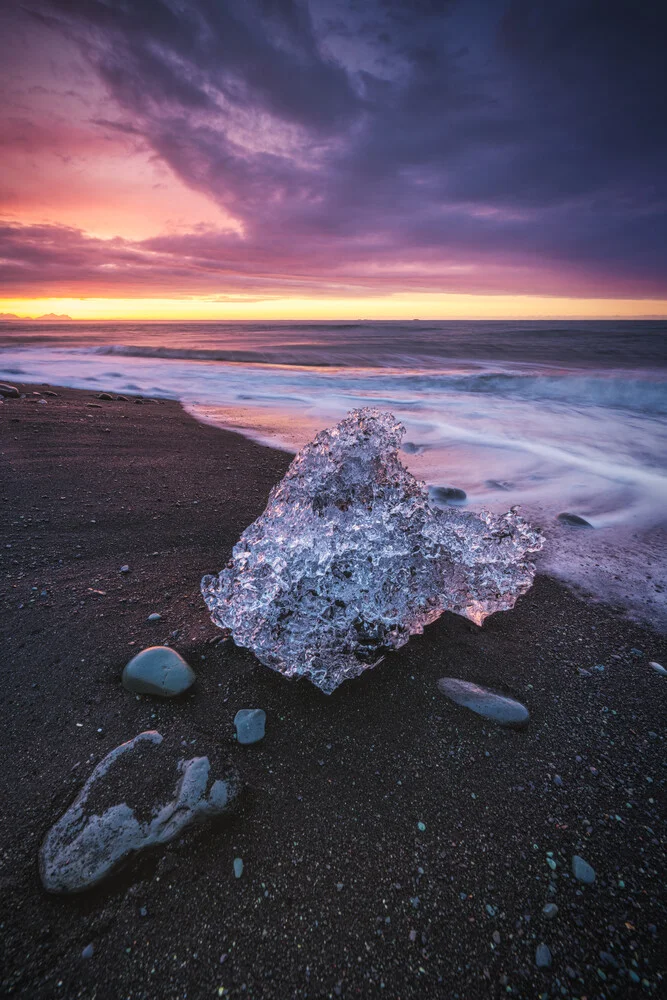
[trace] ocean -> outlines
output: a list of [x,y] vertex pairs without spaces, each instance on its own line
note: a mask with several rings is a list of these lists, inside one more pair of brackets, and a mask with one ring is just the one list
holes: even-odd
[[[406,426],[402,460],[413,473],[433,486],[453,486],[465,491],[469,508],[501,511],[516,505],[548,538],[538,566],[592,599],[614,603],[622,612],[667,631],[667,321],[494,322],[359,322],[7,323],[0,324],[0,378],[179,399],[196,418],[238,431],[271,446],[295,451],[319,430],[336,422],[350,409],[369,405],[391,410]],[[593,528],[573,528],[556,520],[563,511],[588,519]]]

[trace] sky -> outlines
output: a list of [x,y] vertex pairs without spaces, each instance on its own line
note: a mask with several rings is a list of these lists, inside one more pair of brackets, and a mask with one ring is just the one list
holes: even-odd
[[667,316],[667,6],[614,0],[95,0],[9,0],[0,10],[0,313],[67,313],[76,318],[481,318]]

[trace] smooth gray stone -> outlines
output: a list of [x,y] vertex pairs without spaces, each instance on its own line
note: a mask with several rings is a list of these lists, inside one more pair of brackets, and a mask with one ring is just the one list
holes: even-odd
[[8,383],[0,382],[0,396],[18,398],[20,394],[18,388]]
[[586,527],[591,528],[594,526],[585,519],[578,515],[566,512],[562,512],[557,516],[557,520],[572,527]]
[[432,486],[429,489],[429,495],[437,502],[446,504],[464,502],[467,498],[467,494],[462,489],[449,486],[446,487]]
[[554,918],[557,914],[559,909],[557,905],[553,903],[547,903],[544,907],[542,911],[545,918],[550,920]]
[[165,646],[153,646],[143,650],[130,660],[123,671],[122,684],[133,693],[158,695],[164,697],[173,697],[182,693],[192,685],[196,678],[195,673],[185,660],[174,650]]
[[579,856],[575,854],[572,858],[572,871],[576,879],[586,884],[591,884],[595,882],[596,874],[592,866]]
[[148,616],[147,621],[151,622],[155,622],[161,620],[161,616],[159,613],[155,612],[156,613],[152,613]]
[[523,726],[527,724],[530,716],[527,708],[519,702],[473,683],[454,678],[443,678],[438,681],[438,690],[457,704],[461,705],[486,718],[506,726]]
[[[184,829],[197,821],[222,814],[240,790],[240,782],[235,775],[226,780],[210,781],[210,763],[206,756],[184,761],[161,746],[164,738],[156,731],[146,731],[111,751],[95,768],[72,805],[48,832],[39,852],[40,877],[46,890],[53,893],[79,893],[99,883],[130,856],[153,846],[166,843],[181,835]],[[173,791],[165,803],[164,793],[155,793],[153,789],[169,787],[169,778],[173,778]]]
[[667,670],[659,663],[655,661],[650,661],[649,665],[654,671],[663,676],[667,675]]
[[546,944],[542,943],[536,947],[535,959],[536,965],[541,968],[547,968],[551,966],[552,958],[550,950]]
[[242,744],[251,744],[263,739],[265,732],[266,713],[261,709],[242,709],[237,712],[234,719],[234,724],[236,728],[238,742]]
[[242,859],[238,857],[234,859],[233,868],[234,874],[237,879],[241,877],[244,869],[244,864]]

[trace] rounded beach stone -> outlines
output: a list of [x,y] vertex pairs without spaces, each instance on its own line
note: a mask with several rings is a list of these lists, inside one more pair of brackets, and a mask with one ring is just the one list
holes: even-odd
[[0,382],[0,396],[18,398],[20,394],[17,387],[7,383]]
[[593,527],[593,525],[581,516],[567,512],[563,512],[557,516],[557,520],[572,527]]
[[130,691],[141,694],[151,694],[166,697],[173,697],[187,690],[195,681],[195,673],[185,660],[174,650],[165,646],[155,646],[144,649],[131,659],[124,669],[121,682]]
[[238,742],[242,744],[251,744],[264,738],[265,732],[266,713],[261,709],[243,709],[238,711],[234,719],[234,724],[236,728]]
[[525,726],[529,720],[529,711],[524,705],[506,696],[497,693],[473,683],[454,678],[443,678],[438,681],[438,689],[447,697],[457,704],[461,705],[486,718],[505,726]]
[[461,503],[467,499],[467,495],[465,491],[459,488],[448,486],[433,486],[429,488],[429,494],[436,502],[448,504],[451,503]]
[[576,879],[586,884],[591,884],[595,882],[596,874],[591,865],[578,855],[572,856],[572,871]]

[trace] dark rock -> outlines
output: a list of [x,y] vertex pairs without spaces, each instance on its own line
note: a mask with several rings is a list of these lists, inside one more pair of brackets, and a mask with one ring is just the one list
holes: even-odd
[[437,503],[451,504],[461,503],[467,499],[467,494],[461,489],[449,486],[444,487],[436,486],[429,486],[429,496]]
[[107,392],[102,392],[98,394],[97,398],[101,400],[109,401],[113,400],[113,396],[109,393]]
[[20,394],[18,388],[14,386],[4,382],[0,382],[0,396],[14,398],[18,398]]
[[557,516],[557,520],[572,527],[586,527],[593,528],[592,524],[578,515],[566,512],[562,512]]

